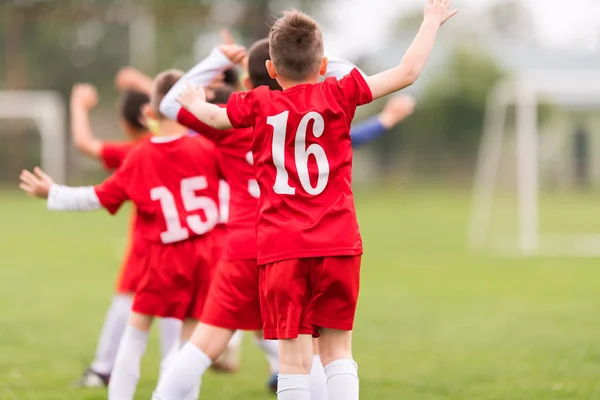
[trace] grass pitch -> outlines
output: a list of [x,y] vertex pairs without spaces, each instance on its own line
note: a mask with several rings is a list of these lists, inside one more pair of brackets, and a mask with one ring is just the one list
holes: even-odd
[[[467,254],[464,242],[468,202],[467,192],[440,190],[413,190],[403,193],[359,192],[357,202],[365,246],[361,294],[355,336],[355,356],[360,368],[362,398],[382,400],[413,399],[426,400],[451,399],[600,399],[600,260],[594,259],[497,259]],[[72,385],[92,357],[103,318],[110,298],[124,245],[128,212],[114,219],[102,212],[87,214],[49,213],[42,203],[15,192],[0,191],[0,400],[105,399],[107,391],[74,389]],[[243,351],[243,369],[234,376],[208,374],[204,382],[203,399],[273,399],[266,391],[267,364],[248,336]],[[600,203],[592,196],[578,198],[576,207],[570,199],[550,202],[544,211],[544,222],[559,228],[573,222],[600,233]],[[137,398],[149,400],[158,369],[158,344],[154,337],[144,363]]]

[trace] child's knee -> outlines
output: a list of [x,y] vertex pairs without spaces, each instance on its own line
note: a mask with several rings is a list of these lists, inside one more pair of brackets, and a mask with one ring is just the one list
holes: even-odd
[[289,340],[280,340],[280,352],[279,356],[280,362],[280,372],[283,374],[309,374],[312,367],[313,356],[312,345],[312,338],[307,335],[300,335],[300,338]]
[[325,366],[337,360],[344,359],[352,359],[351,331],[323,330],[319,339],[319,354],[323,365]]

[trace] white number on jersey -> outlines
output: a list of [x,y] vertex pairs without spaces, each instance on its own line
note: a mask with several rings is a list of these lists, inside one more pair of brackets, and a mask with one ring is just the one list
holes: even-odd
[[[248,191],[253,198],[259,198],[260,194],[260,190],[257,182],[256,179],[250,179],[248,182]],[[247,162],[251,165],[253,165],[253,155],[251,151],[246,154],[246,158]]]
[[[205,189],[209,186],[204,176],[199,176],[195,177],[182,179],[180,186],[182,202],[186,211],[190,212],[202,210],[207,220],[203,222],[201,218],[198,214],[190,215],[186,218],[186,222],[190,230],[196,234],[201,235],[213,229],[218,222],[219,218],[219,214],[217,205],[211,198],[204,196],[197,196],[196,191]],[[160,201],[163,214],[165,218],[167,230],[161,233],[161,241],[165,244],[173,243],[187,239],[190,235],[189,230],[182,225],[173,194],[166,187],[163,186],[154,188],[150,191],[151,199],[155,201]]]
[[[317,138],[321,137],[324,131],[324,119],[318,112],[310,112],[304,116],[299,125],[296,133],[295,142],[295,162],[298,175],[303,189],[308,193],[312,195],[317,195],[323,192],[328,182],[330,169],[328,160],[324,149],[319,145],[314,143],[306,148],[306,138],[309,122],[314,121],[312,134]],[[273,161],[276,168],[276,176],[275,183],[273,187],[275,193],[293,195],[296,189],[289,185],[289,177],[288,172],[285,167],[285,151],[286,129],[290,112],[286,111],[278,115],[267,118],[267,123],[274,128],[272,147],[272,151]],[[308,168],[308,160],[310,155],[314,156],[316,160],[318,169],[318,178],[316,186],[313,187],[311,183]]]

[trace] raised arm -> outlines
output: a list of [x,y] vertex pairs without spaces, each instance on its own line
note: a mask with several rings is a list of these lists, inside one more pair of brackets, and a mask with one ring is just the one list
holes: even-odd
[[450,11],[451,0],[428,0],[425,9],[423,22],[415,38],[406,53],[400,64],[396,67],[373,76],[368,77],[366,80],[371,90],[374,100],[402,89],[411,85],[415,82],[420,75],[433,49],[439,28],[445,22],[456,14],[456,10]]
[[[340,58],[334,57],[328,57],[328,63],[327,72],[325,77],[334,77],[340,79],[347,75],[354,69],[358,67],[351,62]],[[362,74],[365,75],[364,72],[361,71]]]
[[242,46],[234,45],[223,45],[214,49],[209,56],[201,61],[189,71],[174,85],[161,102],[160,107],[161,112],[170,119],[176,120],[181,106],[176,100],[186,88],[186,81],[196,87],[200,86],[204,87],[207,86],[220,74],[225,70],[231,68],[246,55],[246,50]]
[[150,95],[152,90],[152,78],[141,71],[133,67],[125,67],[118,72],[115,78],[115,86],[118,92],[123,92],[129,90],[133,90]]
[[212,104],[206,102],[206,97],[203,85],[195,87],[189,82],[185,84],[185,88],[176,100],[178,104],[179,104],[185,108],[203,123],[215,129],[224,130],[232,128],[232,125],[227,114],[227,110],[216,105]]
[[414,100],[411,96],[401,95],[390,98],[383,111],[377,115],[353,126],[350,133],[353,147],[357,147],[370,142],[389,130],[413,113],[415,104]]
[[89,156],[96,158],[100,158],[103,142],[94,136],[89,119],[89,111],[97,105],[98,99],[96,88],[88,84],[76,84],[73,88],[71,98],[70,108],[71,112],[71,135],[73,143],[78,150]]

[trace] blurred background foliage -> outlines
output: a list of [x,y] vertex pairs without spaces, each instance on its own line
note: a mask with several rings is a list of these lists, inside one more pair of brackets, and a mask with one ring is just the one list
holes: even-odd
[[[103,107],[95,112],[99,135],[109,138],[120,138],[120,133],[112,118],[116,96],[113,86],[113,77],[122,66],[132,65],[152,75],[167,68],[187,69],[218,42],[218,28],[227,27],[247,45],[268,34],[269,24],[281,10],[296,8],[315,14],[331,0],[160,0],[144,1],[122,0],[3,0],[0,4],[0,42],[4,44],[0,56],[0,90],[55,90],[61,93],[67,103],[71,85],[79,81],[91,82],[99,87]],[[418,103],[417,112],[391,134],[385,136],[370,146],[374,167],[382,177],[396,175],[454,177],[464,180],[470,176],[482,127],[487,95],[495,83],[506,74],[505,69],[487,51],[486,44],[475,41],[467,23],[452,26],[452,43],[438,46],[445,52],[444,59],[429,67],[433,72],[443,70],[443,74],[432,74],[422,82],[416,94]],[[515,1],[511,0],[497,4],[485,11],[487,36],[504,35],[514,39],[531,37],[531,22],[526,11]],[[16,130],[14,121],[0,127],[8,137],[3,143],[3,163],[1,180],[14,175],[14,170],[26,157],[28,166],[37,163],[39,141],[34,132],[24,139],[23,130],[32,129],[29,125]],[[421,10],[398,17],[398,37],[411,38],[419,26]],[[369,54],[365,52],[364,56],[354,60],[368,72],[374,72]],[[69,165],[93,167],[70,149]],[[398,62],[409,41],[388,57],[394,62]],[[362,113],[358,117],[378,111],[379,104]],[[391,47],[396,42],[394,34],[390,39]]]

